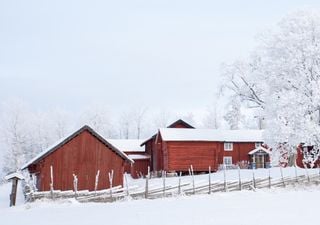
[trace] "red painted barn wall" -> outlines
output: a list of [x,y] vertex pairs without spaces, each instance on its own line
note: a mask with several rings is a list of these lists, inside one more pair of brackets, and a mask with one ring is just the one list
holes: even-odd
[[135,163],[131,165],[131,176],[134,178],[138,178],[142,176],[146,176],[148,173],[148,168],[150,161],[150,159],[134,159]]
[[[133,178],[139,178],[139,177],[147,175],[148,171],[148,167],[150,166],[150,158],[146,159],[134,159],[134,163],[131,164],[131,163],[126,162],[125,165],[125,171],[126,173],[130,173]],[[129,152],[125,152],[128,156],[133,155],[140,155],[151,156],[145,152],[139,152],[141,151],[135,152],[131,151]]]
[[218,144],[213,142],[195,142],[185,141],[183,142],[164,142],[164,169],[168,171],[188,171],[188,170],[192,164],[194,171],[208,171],[209,165],[213,170],[217,169],[218,164],[217,157],[219,151]]
[[158,142],[161,150],[157,156],[159,161],[163,160],[162,161],[163,164],[158,167],[158,170],[175,171],[188,171],[188,170],[192,164],[194,171],[208,171],[210,165],[212,170],[217,170],[219,165],[223,164],[223,156],[231,156],[233,164],[243,161],[249,161],[249,157],[248,153],[256,147],[254,142],[239,143],[233,142],[233,151],[224,151],[224,142],[215,142],[193,141],[168,141],[170,142],[161,141],[161,136]]
[[112,170],[114,170],[114,175],[113,186],[123,185],[124,159],[107,147],[89,132],[85,130],[77,136],[61,147],[44,158],[37,167],[38,169],[40,181],[38,186],[39,191],[46,191],[50,190],[50,166],[53,165],[53,170],[54,190],[74,190],[73,178],[73,174],[78,175],[78,190],[88,190],[93,191],[95,184],[95,177],[98,170],[100,170],[100,174],[98,188],[99,190],[109,188],[108,173]]

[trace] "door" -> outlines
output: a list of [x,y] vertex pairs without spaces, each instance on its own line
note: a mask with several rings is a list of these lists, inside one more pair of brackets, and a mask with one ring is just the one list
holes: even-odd
[[256,168],[265,168],[265,155],[256,155],[255,158],[256,164]]

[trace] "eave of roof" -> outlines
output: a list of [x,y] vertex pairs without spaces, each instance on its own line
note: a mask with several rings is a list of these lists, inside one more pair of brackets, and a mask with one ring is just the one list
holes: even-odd
[[118,155],[125,160],[130,162],[133,163],[134,161],[130,159],[127,155],[115,147],[106,140],[99,134],[90,127],[87,125],[85,125],[70,135],[66,137],[61,139],[62,140],[57,143],[56,143],[40,153],[28,162],[21,167],[21,171],[25,169],[29,166],[37,163],[44,158],[50,154],[70,141],[81,133],[86,130],[89,132],[105,145],[113,151]]
[[271,151],[261,146],[257,147],[259,148],[254,149],[247,154],[252,155],[259,151],[263,151],[268,154],[270,155],[273,153]]
[[146,144],[148,142],[153,139],[158,135],[156,134],[154,135],[148,139],[146,140],[142,143],[141,144],[140,146],[142,146]]

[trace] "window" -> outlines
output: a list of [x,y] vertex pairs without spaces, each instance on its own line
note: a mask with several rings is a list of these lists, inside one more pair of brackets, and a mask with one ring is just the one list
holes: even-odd
[[223,164],[227,166],[233,165],[232,164],[232,157],[230,156],[225,156],[227,157],[223,157]]
[[229,142],[225,142],[224,145],[224,150],[227,151],[232,151],[233,149],[233,143]]
[[261,146],[263,144],[260,142],[256,142],[255,144],[255,148],[257,148]]

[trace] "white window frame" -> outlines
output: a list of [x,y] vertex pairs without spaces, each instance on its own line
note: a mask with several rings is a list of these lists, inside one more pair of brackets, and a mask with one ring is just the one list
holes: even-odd
[[261,142],[256,142],[255,144],[255,148],[257,148],[263,145],[262,144]]
[[233,143],[231,142],[224,142],[224,151],[233,151]]
[[[232,165],[232,156],[224,156],[223,159],[223,163],[225,166],[229,166]],[[226,162],[230,162],[231,163],[226,163]]]

